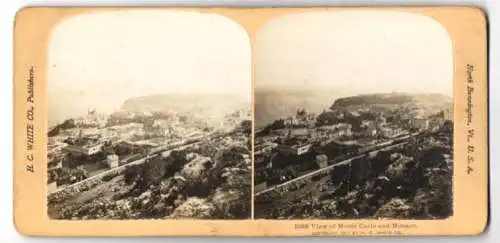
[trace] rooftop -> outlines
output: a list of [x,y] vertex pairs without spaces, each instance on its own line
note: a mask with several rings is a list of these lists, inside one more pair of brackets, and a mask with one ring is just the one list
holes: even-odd
[[291,138],[284,141],[283,145],[290,146],[294,148],[300,147],[302,146],[309,145],[313,142],[309,138],[305,139]]
[[99,143],[98,139],[86,137],[84,137],[82,138],[76,139],[72,141],[74,143],[71,145],[76,146],[86,148],[92,147],[98,144],[100,144]]

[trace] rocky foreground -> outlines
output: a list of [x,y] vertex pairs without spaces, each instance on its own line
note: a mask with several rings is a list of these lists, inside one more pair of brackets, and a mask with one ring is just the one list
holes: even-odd
[[249,129],[238,129],[228,136],[211,140],[181,151],[173,151],[168,157],[160,157],[143,164],[129,166],[121,173],[105,177],[98,184],[79,192],[60,199],[49,200],[49,217],[56,219],[155,219],[178,218],[215,219],[242,219],[250,217],[251,171]]
[[366,158],[354,161],[350,166],[340,166],[321,179],[308,182],[304,185],[297,185],[304,191],[275,191],[256,197],[255,218],[282,219],[308,219],[357,218],[418,219],[445,219],[453,214],[452,192],[453,164],[452,132],[444,131],[411,141],[404,148],[380,153],[374,158]]

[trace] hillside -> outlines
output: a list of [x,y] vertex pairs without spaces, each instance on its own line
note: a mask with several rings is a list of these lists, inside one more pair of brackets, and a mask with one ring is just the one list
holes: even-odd
[[444,95],[438,94],[422,94],[400,93],[387,93],[383,94],[370,94],[347,97],[337,99],[329,108],[333,110],[353,107],[368,106],[402,105],[414,105],[420,107],[424,107],[447,106],[451,105],[453,101],[450,97]]

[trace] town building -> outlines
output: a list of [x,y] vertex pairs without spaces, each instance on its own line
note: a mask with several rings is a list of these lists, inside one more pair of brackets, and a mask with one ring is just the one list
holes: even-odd
[[75,155],[83,155],[90,156],[96,154],[101,151],[104,145],[104,144],[100,142],[96,142],[94,143],[85,144],[79,145],[81,144],[68,145],[63,148],[63,150]]
[[289,132],[289,136],[292,137],[309,137],[310,135],[310,130],[306,128],[296,128],[294,129],[290,129]]
[[442,117],[446,120],[453,120],[453,112],[451,108],[448,108],[443,110],[444,115],[443,116],[445,117]]
[[419,116],[420,117],[416,117],[411,120],[412,122],[411,121],[412,128],[420,130],[425,130],[429,128],[429,120],[427,118]]
[[382,125],[386,124],[386,120],[387,121],[385,116],[382,113],[376,118],[375,123],[377,123],[378,125]]
[[100,136],[102,132],[101,131],[100,129],[96,128],[86,128],[84,129],[80,129],[81,133],[80,137],[81,136],[86,136],[84,137],[95,136]]
[[111,143],[113,145],[117,144],[121,139],[119,135],[111,133],[105,132],[101,134],[100,140],[101,141],[105,143]]
[[161,138],[154,138],[143,140],[136,141],[132,142],[134,144],[138,146],[145,147],[155,147],[160,146],[166,144],[167,141],[163,138],[159,137]]
[[88,126],[95,127],[105,127],[105,126],[107,122],[107,115],[105,114],[99,113],[94,109],[89,109],[86,116],[80,117],[76,119],[75,120],[75,125],[79,126],[88,127]]
[[57,169],[62,168],[62,158],[58,157],[52,157],[54,158],[49,158],[48,163],[48,171],[54,170]]
[[364,123],[361,124],[362,131],[362,135],[369,137],[376,136],[378,131],[377,132],[377,127],[375,123],[372,121]]
[[324,131],[325,131],[329,134],[333,135],[335,137],[347,136],[351,136],[352,134],[352,126],[351,124],[343,123],[338,123],[338,124],[322,126],[318,129]]
[[262,182],[256,185],[255,186],[254,188],[255,192],[259,192],[264,191],[267,187],[267,182],[265,181]]
[[80,129],[74,128],[69,129],[63,130],[59,132],[59,136],[62,139],[64,139],[72,137],[77,137],[81,133]]
[[137,144],[131,141],[127,140],[121,140],[117,145],[124,148],[132,150],[135,149],[139,148],[141,147]]
[[127,123],[129,124],[119,125],[113,126],[108,128],[109,131],[114,132],[120,136],[120,139],[129,139],[134,136],[142,136],[145,134],[144,129],[144,125],[139,123]]
[[379,131],[380,135],[386,138],[393,138],[399,136],[404,132],[402,128],[395,126],[384,126],[379,129]]
[[284,120],[284,125],[288,127],[309,127],[314,126],[314,125],[316,121],[316,115],[313,113],[308,113],[303,109],[298,109],[296,115],[294,116],[289,117]]
[[50,143],[49,141],[48,149],[48,153],[51,153],[56,154],[61,152],[63,148],[69,145],[63,142],[56,142]]
[[254,154],[254,162],[256,165],[261,164],[263,164],[266,160],[266,158],[267,157],[263,156],[263,154]]
[[253,154],[257,155],[270,152],[279,145],[277,143],[269,142],[264,142],[264,143],[256,145],[255,146],[255,153]]
[[115,168],[119,166],[119,156],[115,154],[112,154],[107,156],[107,163],[110,168]]
[[277,146],[277,150],[281,153],[288,155],[301,155],[306,153],[310,151],[312,147],[312,144],[310,143],[298,143],[289,145],[285,144],[281,144]]
[[328,159],[327,155],[323,154],[321,154],[316,156],[316,162],[319,167],[319,168],[323,168],[328,166]]
[[362,120],[361,123],[361,125],[359,125],[363,128],[366,128],[370,126],[374,125],[375,122],[371,120]]
[[355,117],[360,117],[361,115],[359,112],[355,111],[350,111],[349,114],[350,116]]
[[435,132],[437,131],[444,125],[445,119],[436,117],[435,118],[429,119],[429,130]]
[[57,183],[58,182],[54,181],[49,183],[48,182],[47,189],[49,193],[55,191],[57,188]]
[[300,124],[300,121],[294,117],[290,117],[284,120],[284,125],[287,126],[296,126]]

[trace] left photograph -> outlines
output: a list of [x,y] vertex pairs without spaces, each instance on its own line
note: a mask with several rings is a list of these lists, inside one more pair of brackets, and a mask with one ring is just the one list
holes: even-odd
[[251,47],[248,35],[242,27],[232,20],[220,15],[204,13],[152,10],[130,10],[84,14],[66,18],[52,29],[47,55],[48,133],[47,211],[49,218],[57,220],[128,219],[249,219],[251,215],[252,168],[251,157],[252,110]]

